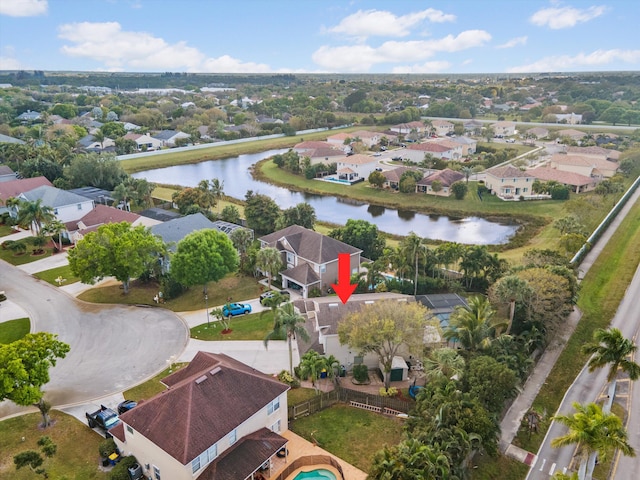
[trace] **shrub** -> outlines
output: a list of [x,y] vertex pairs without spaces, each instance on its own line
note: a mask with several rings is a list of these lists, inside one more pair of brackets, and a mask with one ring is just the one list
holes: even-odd
[[128,472],[128,468],[132,466],[138,462],[134,456],[127,456],[122,459],[111,471],[109,475],[109,480],[131,480]]
[[368,381],[369,379],[368,372],[368,368],[366,365],[362,364],[357,364],[359,365],[354,365],[353,370],[353,376],[357,383],[364,383]]
[[165,299],[166,300],[172,299],[177,297],[185,291],[185,287],[181,284],[172,279],[170,275],[166,274],[162,276],[160,283],[160,288],[162,292]]
[[284,370],[282,370],[278,375],[278,379],[282,382],[292,387],[293,388],[298,388],[300,385],[299,381],[291,375],[288,371]]
[[395,387],[389,387],[389,389],[385,389],[384,387],[381,387],[379,391],[379,395],[385,397],[394,397],[398,395],[398,389]]
[[117,447],[113,439],[114,438],[110,438],[105,440],[100,443],[98,447],[99,453],[101,457],[108,457],[117,451]]

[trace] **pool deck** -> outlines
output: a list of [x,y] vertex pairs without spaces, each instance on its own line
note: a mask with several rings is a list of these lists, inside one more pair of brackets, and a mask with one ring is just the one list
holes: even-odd
[[[366,480],[367,474],[341,459],[290,431],[288,430],[280,434],[289,441],[287,447],[289,454],[287,458],[274,458],[272,474],[270,478],[274,478],[291,462],[300,457],[311,455],[326,455],[335,459],[341,465],[346,480]],[[326,468],[334,472],[334,469],[325,465],[317,465],[319,466],[307,467],[301,470],[307,471],[314,468]],[[293,478],[301,469],[297,469],[289,478]]]

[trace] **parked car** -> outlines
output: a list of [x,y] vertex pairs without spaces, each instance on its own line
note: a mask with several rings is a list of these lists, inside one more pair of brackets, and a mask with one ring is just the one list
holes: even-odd
[[281,296],[286,297],[287,302],[291,294],[287,290],[273,291],[275,290],[270,290],[265,292],[260,295],[260,305],[264,305],[266,300],[273,297],[276,293],[280,294]]
[[251,313],[252,310],[251,305],[247,304],[239,303],[232,303],[224,306],[222,310],[223,316],[227,317],[241,315]]
[[130,400],[126,400],[118,404],[117,410],[119,415],[120,415],[136,407],[138,403],[136,401]]
[[402,161],[402,157],[400,156],[395,156],[391,158],[393,159],[391,160],[396,161]]

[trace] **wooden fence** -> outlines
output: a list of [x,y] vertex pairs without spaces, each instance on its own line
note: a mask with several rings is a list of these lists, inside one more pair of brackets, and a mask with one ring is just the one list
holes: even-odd
[[381,413],[408,413],[413,406],[414,402],[392,397],[384,397],[338,386],[332,391],[320,394],[308,400],[288,407],[288,416],[289,422],[300,417],[310,415],[329,407],[339,402],[347,404],[356,404],[361,408],[363,408]]

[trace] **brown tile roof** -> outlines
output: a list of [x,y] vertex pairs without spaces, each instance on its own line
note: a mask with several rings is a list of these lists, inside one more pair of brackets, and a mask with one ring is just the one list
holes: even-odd
[[320,282],[320,278],[317,273],[315,273],[310,265],[306,263],[302,263],[302,264],[287,270],[280,272],[283,275],[290,278],[300,285],[309,285]]
[[403,174],[408,171],[412,171],[417,170],[414,168],[402,166],[390,170],[386,170],[380,173],[384,175],[388,182],[393,182],[398,183],[402,175]]
[[520,178],[533,177],[530,173],[521,170],[511,165],[505,165],[507,166],[491,168],[485,172],[497,178]]
[[198,352],[189,366],[162,380],[170,388],[121,415],[121,420],[180,462],[185,465],[261,410],[271,401],[289,389],[288,386],[225,355],[202,352]]
[[140,215],[115,208],[99,204],[92,210],[79,220],[68,222],[65,225],[70,232],[73,232],[81,229],[79,224],[82,222],[86,228],[96,227],[101,225],[113,223],[119,223],[125,221],[129,223],[133,223],[140,218]]
[[290,251],[302,258],[318,264],[323,264],[328,262],[337,260],[339,253],[347,253],[351,254],[361,252],[361,250],[335,239],[297,225],[296,224],[262,237],[258,240],[281,251]]
[[565,129],[563,130],[559,130],[557,133],[560,137],[565,136],[572,137],[581,138],[586,136],[586,133],[579,131],[575,129]]
[[294,146],[294,150],[312,150],[321,148],[325,148],[334,149],[335,145],[328,142],[322,141],[305,141],[300,143],[299,143]]
[[600,170],[617,170],[618,166],[618,163],[600,158],[586,157],[578,155],[558,154],[553,154],[550,161],[559,164],[557,165],[562,165],[585,166],[599,169]]
[[433,142],[427,142],[423,143],[411,144],[407,146],[407,150],[413,150],[431,152],[441,153],[443,152],[450,151],[452,148]]
[[52,183],[44,176],[0,182],[0,199],[5,200],[12,197],[16,197],[22,193],[27,192],[42,186],[46,186],[53,187]]
[[601,155],[604,159],[618,160],[620,156],[621,152],[616,150],[608,149],[596,146],[583,147],[571,146],[567,146],[566,149],[567,154],[586,155]]
[[588,185],[594,183],[596,179],[576,173],[564,171],[546,167],[539,167],[528,171],[531,175],[540,180],[547,181],[556,181],[566,185],[579,186]]
[[376,162],[379,160],[375,157],[359,154],[354,155],[348,156],[343,159],[340,159],[339,162],[342,163],[356,165],[363,165]]
[[318,148],[316,149],[302,150],[302,155],[306,157],[307,156],[311,158],[321,158],[343,156],[344,158],[345,154],[344,151],[338,148]]
[[465,178],[465,175],[459,172],[446,168],[446,169],[435,172],[428,176],[416,182],[416,185],[431,185],[434,181],[438,181],[445,187],[450,187],[452,184]]
[[265,427],[255,432],[242,438],[208,466],[198,478],[200,480],[235,480],[247,478],[288,443],[288,440],[278,434],[271,431]]

